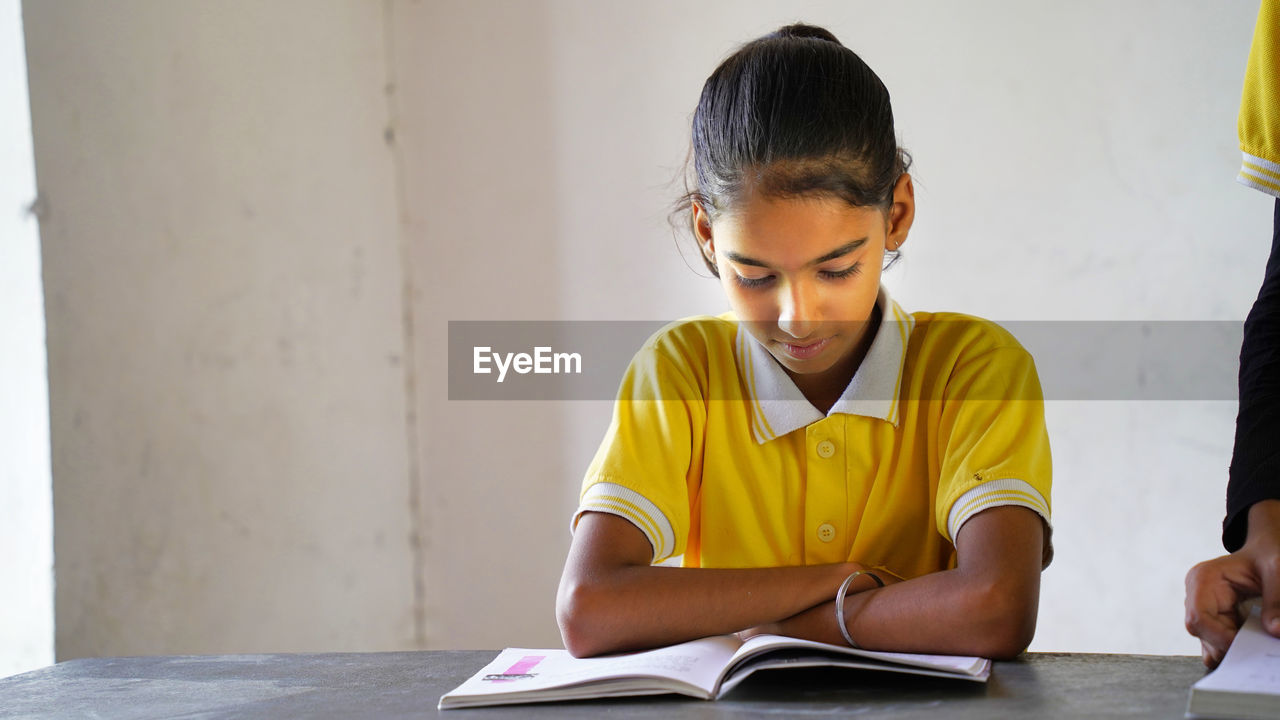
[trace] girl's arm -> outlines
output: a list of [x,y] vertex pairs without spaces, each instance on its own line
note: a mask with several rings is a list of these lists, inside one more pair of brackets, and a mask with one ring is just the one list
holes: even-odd
[[[578,657],[667,645],[705,636],[727,634],[787,618],[823,602],[829,607],[841,582],[851,573],[864,567],[856,563],[752,569],[706,569],[651,566],[652,549],[645,535],[627,519],[605,513],[587,512],[579,518],[557,596],[557,616],[566,649]],[[858,577],[850,593],[875,586],[874,579]]]
[[[1038,605],[1044,527],[1041,519],[1033,510],[1015,506],[1000,506],[983,511],[964,523],[957,538],[957,567],[848,596],[845,602],[846,623],[851,637],[864,649],[1009,658],[1023,651],[1034,635]],[[846,644],[837,626],[833,600],[760,630],[838,644]]]

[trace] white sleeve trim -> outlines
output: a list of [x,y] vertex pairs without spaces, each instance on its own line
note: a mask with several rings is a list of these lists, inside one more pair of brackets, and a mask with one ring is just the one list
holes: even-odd
[[1024,481],[1012,478],[986,482],[970,489],[953,503],[948,517],[947,528],[949,539],[954,543],[960,529],[969,519],[981,511],[995,507],[1009,505],[1026,507],[1036,512],[1050,528],[1052,527],[1048,503],[1036,489]]
[[645,534],[653,549],[653,563],[658,563],[669,559],[675,549],[675,535],[671,523],[662,511],[648,499],[633,490],[614,483],[599,482],[590,486],[582,496],[579,507],[572,518],[571,530],[575,527],[582,513],[590,511],[607,513],[619,516],[631,522]]
[[1237,177],[1237,181],[1244,185],[1261,191],[1267,194],[1280,198],[1280,165],[1263,158],[1242,151],[1242,163],[1240,171]]

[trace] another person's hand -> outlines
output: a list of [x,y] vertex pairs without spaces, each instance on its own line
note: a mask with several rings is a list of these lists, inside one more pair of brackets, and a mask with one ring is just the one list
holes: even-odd
[[1241,601],[1260,596],[1262,600],[1262,623],[1270,634],[1280,637],[1280,500],[1264,500],[1253,505],[1249,510],[1247,540],[1237,552],[1197,564],[1186,575],[1185,621],[1188,632],[1201,639],[1202,658],[1206,667],[1216,667],[1225,654],[1242,622],[1237,606]]

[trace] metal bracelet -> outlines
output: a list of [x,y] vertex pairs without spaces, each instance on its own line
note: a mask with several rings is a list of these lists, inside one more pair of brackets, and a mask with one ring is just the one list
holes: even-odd
[[844,612],[844,601],[848,590],[853,580],[861,575],[868,575],[876,582],[878,587],[884,587],[885,583],[874,573],[867,571],[855,571],[844,580],[837,591],[835,603],[836,618],[841,634],[850,647],[857,649],[862,649],[852,638],[847,628]]

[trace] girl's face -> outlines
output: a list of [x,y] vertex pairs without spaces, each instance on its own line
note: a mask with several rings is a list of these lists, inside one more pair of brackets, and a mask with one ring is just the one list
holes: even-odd
[[756,340],[766,348],[802,389],[810,388],[830,392],[842,392],[869,346],[872,319],[886,249],[895,250],[904,243],[915,211],[910,177],[904,174],[895,188],[894,203],[888,214],[878,208],[853,207],[835,197],[774,198],[752,195],[712,222],[702,208],[694,206],[694,230],[705,254],[714,261],[732,309]]

